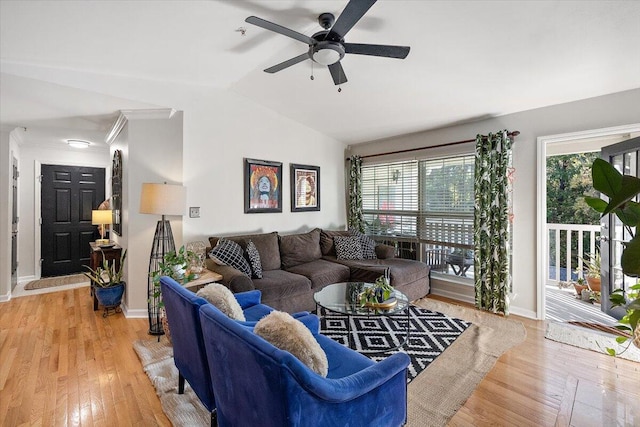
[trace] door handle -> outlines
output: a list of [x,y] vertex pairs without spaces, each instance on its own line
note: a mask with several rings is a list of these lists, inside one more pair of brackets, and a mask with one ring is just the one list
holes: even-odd
[[609,240],[610,239],[606,236],[601,236],[597,238],[597,240],[605,242],[608,242]]

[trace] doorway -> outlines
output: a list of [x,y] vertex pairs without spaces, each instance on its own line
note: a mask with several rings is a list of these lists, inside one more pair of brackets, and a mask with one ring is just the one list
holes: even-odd
[[[547,300],[549,289],[550,265],[549,256],[550,235],[547,225],[547,184],[546,161],[548,155],[557,151],[563,152],[598,151],[603,147],[640,135],[640,122],[636,124],[564,134],[539,137],[537,141],[538,201],[537,227],[538,231],[537,248],[537,271],[539,272],[537,280],[537,310],[536,314],[538,319],[545,319],[548,313]],[[601,312],[599,305],[595,305],[590,313],[597,317],[613,321],[614,319]],[[607,298],[602,294],[601,299]],[[566,300],[570,303],[571,299]]]
[[[623,243],[630,240],[633,236],[616,215],[607,215],[602,222],[602,237],[601,242],[602,264],[602,293],[603,299],[602,310],[619,320],[627,313],[623,307],[612,308],[608,296],[616,289],[622,289],[625,296],[631,286],[637,283],[637,279],[624,275],[620,263],[621,256],[623,249]],[[601,158],[610,163],[622,174],[640,177],[640,136],[617,144],[607,146],[602,149]]]
[[96,227],[91,223],[91,212],[105,199],[105,168],[42,164],[41,171],[41,277],[65,275],[82,272],[84,265],[89,265],[90,253],[90,241],[95,240]]

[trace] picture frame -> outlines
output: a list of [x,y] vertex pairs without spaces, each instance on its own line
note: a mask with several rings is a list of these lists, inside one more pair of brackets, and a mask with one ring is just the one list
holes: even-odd
[[278,213],[282,212],[282,163],[280,162],[244,158],[244,213]]
[[121,219],[122,203],[122,150],[115,150],[113,156],[111,174],[111,207],[113,216],[111,230],[119,236],[122,236],[122,223]]
[[320,211],[320,167],[316,166],[296,164],[290,164],[290,171],[291,201],[291,211],[295,212]]

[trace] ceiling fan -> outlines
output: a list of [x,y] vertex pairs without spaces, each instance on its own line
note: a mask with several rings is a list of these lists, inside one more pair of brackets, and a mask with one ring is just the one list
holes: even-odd
[[350,0],[345,8],[337,19],[330,13],[322,13],[318,18],[319,24],[325,29],[314,34],[310,37],[290,29],[255,16],[246,17],[246,22],[289,37],[307,44],[309,48],[306,52],[264,70],[268,73],[275,73],[305,60],[310,59],[319,64],[328,66],[335,85],[346,83],[347,79],[340,61],[347,54],[358,54],[403,59],[408,55],[411,47],[403,46],[346,43],[344,37],[363,16],[377,0]]

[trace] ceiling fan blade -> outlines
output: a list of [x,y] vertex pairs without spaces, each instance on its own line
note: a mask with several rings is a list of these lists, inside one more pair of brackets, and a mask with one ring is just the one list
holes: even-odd
[[377,0],[351,0],[342,12],[325,38],[325,40],[329,40],[338,41],[344,38],[347,33],[362,17]]
[[263,70],[268,73],[275,73],[296,64],[310,58],[307,51],[305,53],[273,66]]
[[307,44],[312,45],[316,43],[316,41],[310,37],[290,29],[255,16],[250,16],[244,20],[246,22],[263,28],[289,37]]
[[366,44],[344,43],[345,53],[367,55],[385,57],[403,59],[407,56],[411,48],[407,46],[380,45]]
[[335,85],[337,85],[348,82],[347,81],[347,79],[341,64],[340,62],[336,62],[336,63],[329,65],[328,67],[332,77]]

